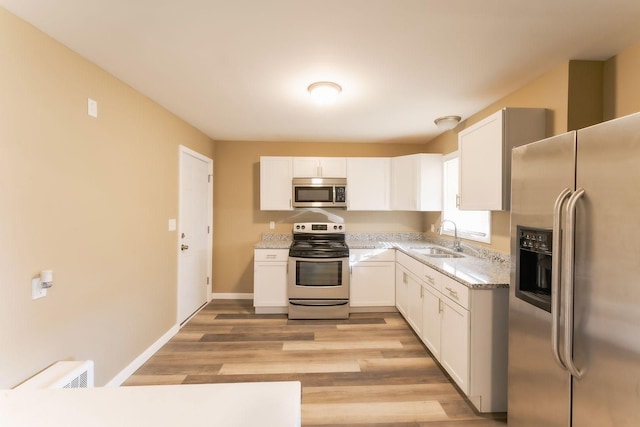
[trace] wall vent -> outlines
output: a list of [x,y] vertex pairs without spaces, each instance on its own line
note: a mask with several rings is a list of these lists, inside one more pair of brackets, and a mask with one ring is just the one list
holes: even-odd
[[94,365],[93,361],[59,361],[19,385],[14,389],[37,389],[78,388],[87,388],[94,387]]

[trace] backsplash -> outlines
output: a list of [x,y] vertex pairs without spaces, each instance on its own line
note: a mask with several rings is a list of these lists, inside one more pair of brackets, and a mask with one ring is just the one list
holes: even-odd
[[265,241],[291,241],[293,240],[292,235],[291,233],[262,233],[262,240]]

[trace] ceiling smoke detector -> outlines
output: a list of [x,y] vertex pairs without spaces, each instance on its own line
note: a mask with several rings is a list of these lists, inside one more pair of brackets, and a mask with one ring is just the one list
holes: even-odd
[[310,94],[314,100],[319,104],[324,105],[334,103],[342,90],[341,86],[336,83],[328,81],[322,81],[320,82],[315,82],[309,85],[307,89]]
[[440,117],[434,120],[434,122],[439,129],[444,131],[452,129],[456,127],[461,120],[460,116],[451,115],[447,116]]

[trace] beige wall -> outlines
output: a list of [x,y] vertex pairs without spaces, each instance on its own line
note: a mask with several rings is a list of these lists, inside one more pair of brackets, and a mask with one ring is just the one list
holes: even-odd
[[[183,144],[213,158],[213,144],[210,139],[94,65],[0,8],[0,243],[0,388],[9,388],[59,359],[93,359],[96,364],[96,383],[100,386],[115,376],[176,323],[176,233],[167,231],[168,219],[178,217],[178,144]],[[31,279],[46,267],[54,270],[54,284],[46,298],[31,301]],[[87,97],[99,102],[99,118],[87,116]]]
[[604,114],[606,119],[610,119],[625,116],[640,111],[640,43],[626,50],[606,61],[604,70],[605,80],[605,91],[604,95],[605,101]]
[[[385,144],[285,143],[263,142],[217,142],[215,152],[214,185],[214,269],[213,292],[218,293],[253,293],[253,247],[264,232],[291,233],[292,222],[307,221],[327,221],[326,217],[313,214],[293,217],[300,212],[259,211],[259,156],[309,156],[382,157],[424,152],[424,144]],[[409,232],[422,231],[422,214],[418,212],[351,212],[329,209],[333,213],[342,216],[351,232]],[[269,230],[269,221],[276,221],[276,230]]]

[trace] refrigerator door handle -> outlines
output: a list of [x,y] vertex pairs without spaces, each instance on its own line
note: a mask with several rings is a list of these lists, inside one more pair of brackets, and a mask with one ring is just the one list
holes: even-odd
[[582,373],[575,365],[573,359],[573,315],[574,275],[575,270],[574,266],[575,256],[574,250],[575,234],[575,223],[576,205],[578,201],[585,193],[584,189],[580,188],[570,197],[565,209],[566,221],[566,230],[563,239],[563,262],[562,279],[564,295],[564,305],[565,309],[564,314],[565,325],[564,336],[564,352],[565,364],[571,375],[577,379],[582,378]]
[[572,194],[570,188],[565,188],[558,196],[554,205],[552,251],[551,299],[552,303],[551,307],[552,327],[551,333],[552,335],[552,349],[554,358],[563,370],[567,370],[560,354],[559,334],[560,316],[560,303],[561,305],[560,292],[561,262],[562,258],[561,247],[562,249],[561,232],[561,227],[562,207],[566,199]]

